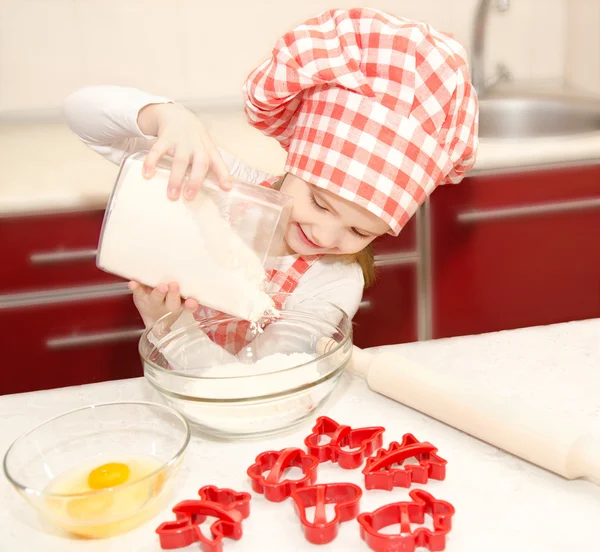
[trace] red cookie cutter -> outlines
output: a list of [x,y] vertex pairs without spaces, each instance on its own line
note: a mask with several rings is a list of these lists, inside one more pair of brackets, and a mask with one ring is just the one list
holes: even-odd
[[[425,484],[430,479],[445,480],[447,461],[435,454],[438,449],[428,442],[421,442],[411,434],[404,434],[402,443],[392,442],[387,450],[383,449],[379,450],[374,457],[368,458],[365,467],[362,472],[365,476],[365,489],[376,489],[391,490],[395,487],[410,487],[412,482]],[[418,459],[418,464],[401,466],[409,457]],[[394,468],[395,463],[401,467]]]
[[[339,424],[330,418],[326,417],[318,417],[313,431],[304,441],[309,453],[318,458],[320,462],[337,462],[342,469],[354,469],[360,467],[366,457],[370,456],[373,452],[381,447],[383,443],[383,434],[386,428],[380,427],[370,427],[353,429],[349,426]],[[330,441],[324,445],[319,444],[321,436],[330,436]],[[353,450],[343,450],[348,448]]]
[[[307,454],[302,450],[297,448],[287,448],[280,451],[267,451],[258,455],[254,464],[248,468],[247,473],[251,480],[251,484],[254,491],[264,495],[266,499],[272,502],[281,502],[290,496],[293,490],[316,483],[319,460],[315,457]],[[282,474],[286,469],[292,467],[298,467],[302,469],[304,476],[298,480],[280,479]],[[263,475],[269,470],[268,477]]]
[[[422,490],[415,489],[408,494],[413,502],[398,502],[386,505],[370,513],[360,514],[357,519],[360,525],[361,536],[372,551],[379,552],[412,552],[418,547],[423,547],[433,552],[441,551],[445,549],[447,535],[451,529],[451,519],[455,512],[454,508],[450,503],[436,499],[430,494]],[[424,527],[419,527],[412,533],[411,524],[424,524],[425,513],[433,518],[433,531]],[[380,529],[400,523],[400,534],[381,534]]]
[[[360,487],[351,483],[332,483],[300,488],[293,491],[291,495],[294,502],[296,511],[300,519],[306,539],[313,544],[328,544],[336,538],[341,523],[356,518],[359,513],[359,504],[362,494]],[[335,504],[335,516],[331,521],[327,521],[325,504]],[[315,507],[314,522],[308,522],[306,514],[306,508]]]
[[[242,520],[249,516],[251,495],[247,493],[238,493],[230,489],[222,489],[212,486],[207,486],[200,489],[199,494],[202,500],[189,500],[178,503],[172,510],[176,515],[176,521],[165,522],[156,529],[162,549],[169,549],[182,548],[198,542],[203,552],[222,552],[222,539],[227,538],[238,540],[242,537]],[[203,534],[199,525],[205,521],[208,515],[217,518],[210,526],[211,539]]]
[[218,503],[227,508],[228,509],[234,509],[240,512],[245,520],[250,514],[250,507],[251,495],[246,492],[237,492],[231,489],[225,488],[219,488],[211,485],[202,487],[198,493],[201,499],[201,500]]

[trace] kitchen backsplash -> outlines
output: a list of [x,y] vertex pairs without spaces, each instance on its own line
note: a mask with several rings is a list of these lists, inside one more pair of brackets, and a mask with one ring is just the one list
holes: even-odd
[[[241,84],[248,71],[267,56],[276,38],[297,23],[328,8],[367,5],[410,18],[428,21],[437,28],[454,33],[470,51],[471,29],[477,0],[377,0],[362,2],[341,0],[261,1],[234,0],[219,2],[203,0],[58,0],[0,0],[0,112],[27,110],[57,109],[70,92],[82,86],[94,84],[117,84],[133,86],[178,99],[239,101]],[[600,81],[598,36],[600,0],[512,0],[508,12],[492,11],[488,24],[487,66],[489,75],[498,62],[504,63],[516,79],[562,80],[566,76],[576,79],[581,86],[595,88]],[[589,32],[579,32],[583,26],[589,26]],[[579,63],[568,61],[569,54]]]

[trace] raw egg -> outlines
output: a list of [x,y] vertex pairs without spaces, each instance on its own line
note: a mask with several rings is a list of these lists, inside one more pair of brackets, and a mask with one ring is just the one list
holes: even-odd
[[104,464],[91,471],[88,477],[88,484],[91,489],[105,489],[123,484],[129,479],[130,473],[130,469],[128,465],[124,463],[119,463],[113,462]]
[[110,459],[103,463],[96,461],[92,464],[87,463],[58,475],[51,481],[46,490],[51,496],[47,500],[48,513],[69,532],[88,537],[97,538],[112,536],[129,530],[152,516],[157,505],[155,499],[162,490],[168,475],[159,469],[162,465],[156,458],[144,456],[133,456],[128,458]]

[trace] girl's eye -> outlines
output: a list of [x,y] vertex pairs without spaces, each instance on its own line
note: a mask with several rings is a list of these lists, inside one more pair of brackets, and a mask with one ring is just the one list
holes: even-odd
[[364,234],[363,234],[354,228],[351,229],[354,234],[361,238],[367,238],[368,236]]
[[314,206],[321,210],[327,211],[328,209],[325,207],[319,204],[316,200],[315,195],[311,193],[310,196],[311,201]]

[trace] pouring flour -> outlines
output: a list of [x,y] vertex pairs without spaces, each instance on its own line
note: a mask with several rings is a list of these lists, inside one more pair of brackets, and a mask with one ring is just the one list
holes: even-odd
[[182,296],[196,299],[200,304],[254,323],[273,309],[272,299],[265,292],[265,263],[270,249],[281,236],[288,219],[292,199],[277,191],[236,182],[230,192],[221,191],[208,177],[196,198],[190,201],[170,201],[167,197],[169,166],[158,167],[154,177],[148,180],[142,174],[144,151],[129,157],[123,162],[104,220],[97,257],[98,267],[105,271],[154,287],[163,282],[178,281]]

